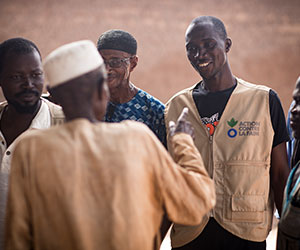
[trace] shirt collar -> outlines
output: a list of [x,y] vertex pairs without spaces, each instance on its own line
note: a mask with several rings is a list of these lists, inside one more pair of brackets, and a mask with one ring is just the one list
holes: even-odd
[[48,106],[45,102],[45,101],[41,99],[41,104],[40,108],[38,112],[32,121],[29,127],[30,130],[30,128],[37,129],[45,129],[50,127],[51,123],[50,111]]

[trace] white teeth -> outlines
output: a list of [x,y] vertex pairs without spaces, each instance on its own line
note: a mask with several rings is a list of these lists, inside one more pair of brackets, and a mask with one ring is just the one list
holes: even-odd
[[209,63],[208,62],[206,63],[199,64],[199,67],[206,67]]

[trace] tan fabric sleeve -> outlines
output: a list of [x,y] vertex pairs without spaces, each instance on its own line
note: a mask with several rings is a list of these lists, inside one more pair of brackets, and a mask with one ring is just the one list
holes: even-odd
[[164,205],[168,215],[169,219],[175,223],[181,224],[196,225],[200,223],[204,215],[215,205],[216,199],[213,180],[208,175],[204,167],[202,159],[198,151],[194,145],[192,138],[188,135],[183,133],[179,133],[174,135],[171,139],[171,144],[173,148],[175,163],[167,153],[163,165],[160,169],[160,176],[159,176]]
[[9,186],[8,198],[7,205],[7,209],[5,229],[5,240],[4,238],[5,249],[10,250],[21,250],[32,249],[31,242],[32,244],[32,235],[30,223],[30,208],[28,200],[29,194],[28,177],[28,173],[26,165],[27,160],[25,159],[27,158],[22,150],[20,143],[19,143],[16,148],[13,155],[11,167],[11,172]]

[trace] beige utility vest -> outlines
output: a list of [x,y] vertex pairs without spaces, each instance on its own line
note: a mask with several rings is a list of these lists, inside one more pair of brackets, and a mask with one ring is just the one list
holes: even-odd
[[192,96],[192,91],[195,86],[184,90],[173,97],[166,105],[166,125],[171,120],[176,121],[184,106],[189,108],[188,120],[193,124],[195,131],[195,144],[199,151],[209,174],[214,181],[216,190],[217,200],[215,208],[203,218],[201,225],[193,226],[173,225],[171,236],[172,247],[178,247],[184,245],[196,238],[202,231],[208,221],[209,216],[213,216],[220,225],[228,231],[239,237],[247,240],[260,242],[265,240],[271,228],[274,203],[270,186],[270,160],[274,133],[271,120],[269,106],[269,88],[248,83],[238,78],[238,83],[227,103],[221,118],[212,136],[210,136],[207,128],[202,122]]

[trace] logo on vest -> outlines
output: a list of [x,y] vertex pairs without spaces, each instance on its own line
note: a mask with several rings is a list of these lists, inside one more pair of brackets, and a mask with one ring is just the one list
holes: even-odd
[[232,138],[236,137],[237,133],[237,130],[233,128],[238,122],[239,121],[237,121],[233,118],[229,121],[227,121],[228,125],[232,128],[228,130],[227,135],[231,138]]
[[[228,130],[227,135],[231,138],[233,138],[237,136],[259,136],[259,134],[260,122],[254,121],[240,121],[239,124],[238,123],[238,121],[233,118],[229,121],[227,121],[228,124],[231,128]],[[237,129],[233,128],[237,125],[238,124],[239,125],[235,128]]]

